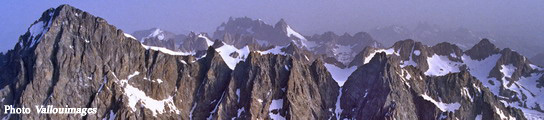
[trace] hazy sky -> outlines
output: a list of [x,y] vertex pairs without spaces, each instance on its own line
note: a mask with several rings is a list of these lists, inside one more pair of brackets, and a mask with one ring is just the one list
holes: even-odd
[[127,32],[131,33],[136,30],[148,29],[153,27],[157,27],[178,33],[189,31],[206,32],[212,32],[222,22],[227,21],[230,16],[237,17],[247,16],[253,18],[259,18],[270,24],[274,24],[281,18],[285,18],[288,24],[301,33],[307,35],[329,31],[340,33],[347,32],[352,33],[366,30],[378,26],[393,25],[391,24],[410,26],[422,21],[446,27],[464,27],[475,30],[484,31],[496,31],[531,35],[544,34],[544,0],[425,0],[298,0],[220,0],[216,1],[206,0],[197,1],[187,0],[141,1],[137,0],[129,1],[119,0],[111,1],[99,0],[82,2],[78,1],[46,1],[12,0],[0,3],[0,51],[5,51],[12,48],[20,35],[27,31],[30,24],[40,17],[41,13],[47,9],[62,4],[69,4],[95,15],[104,18],[110,23]]

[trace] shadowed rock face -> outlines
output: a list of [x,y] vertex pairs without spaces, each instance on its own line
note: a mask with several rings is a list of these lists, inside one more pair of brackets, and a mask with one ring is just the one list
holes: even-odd
[[[0,113],[0,117],[12,119],[100,119],[104,118],[127,119],[291,119],[342,119],[346,118],[365,119],[473,119],[479,116],[484,119],[501,119],[505,117],[525,119],[524,114],[518,109],[504,106],[500,101],[506,99],[495,96],[492,90],[466,69],[441,75],[427,75],[425,71],[434,70],[432,64],[428,64],[428,58],[435,54],[448,57],[442,58],[458,62],[465,61],[461,57],[464,53],[457,47],[448,43],[442,43],[432,47],[426,46],[412,40],[400,41],[390,48],[394,53],[375,52],[380,48],[367,47],[360,53],[353,64],[357,68],[342,87],[336,83],[323,61],[330,61],[325,57],[313,57],[309,52],[298,47],[293,42],[280,50],[286,55],[252,51],[233,68],[229,68],[227,58],[221,54],[220,47],[231,44],[218,40],[212,45],[206,39],[205,34],[189,34],[181,49],[198,49],[204,52],[185,56],[163,52],[144,46],[139,42],[100,18],[67,5],[62,5],[57,8],[48,10],[29,29],[14,48],[0,58],[4,63],[0,65],[0,95],[3,99],[0,104],[30,107],[37,105],[53,105],[57,107],[76,107],[97,108],[96,114],[91,114],[84,116],[77,114],[44,114],[12,115]],[[507,49],[497,52],[504,56],[498,58],[496,65],[512,64],[518,68],[508,80],[513,81],[525,81],[526,75],[541,72],[526,62],[522,56]],[[496,67],[489,70],[498,71],[496,79],[505,77],[502,67]],[[287,27],[286,23],[282,20],[275,27]],[[483,53],[473,53],[477,56],[487,56]],[[407,65],[407,60],[413,60],[414,64]],[[240,52],[227,56],[240,56]],[[520,95],[515,90],[511,94]],[[541,75],[539,84],[544,81]],[[415,56],[415,50],[421,51]],[[372,53],[373,57],[367,57]]]
[[470,56],[472,58],[477,60],[481,60],[490,56],[490,55],[499,53],[500,49],[498,48],[488,40],[486,39],[484,39],[470,49],[466,51],[466,54]]
[[[460,73],[467,72],[481,82],[483,86],[489,88],[491,93],[498,96],[499,100],[509,106],[523,109],[527,111],[526,114],[532,116],[542,116],[542,101],[542,89],[544,74],[543,68],[533,64],[525,57],[514,51],[507,48],[501,50],[497,48],[491,43],[487,39],[483,39],[480,43],[476,45],[471,49],[464,51],[459,48],[455,45],[447,43],[440,43],[434,46],[427,46],[412,40],[407,40],[399,41],[389,48],[379,48],[367,47],[355,57],[355,60],[350,63],[350,66],[363,66],[370,63],[371,59],[376,56],[379,52],[385,52],[392,62],[399,65],[401,69],[409,69],[409,67],[413,67],[422,72],[423,76],[432,77],[442,77],[454,73]],[[531,117],[535,119],[543,117]],[[356,75],[355,71],[352,75]]]
[[[486,88],[468,72],[464,71],[458,73],[437,77],[425,77],[420,70],[410,66],[403,70],[392,57],[386,57],[385,53],[379,53],[368,63],[358,68],[348,79],[342,89],[341,104],[342,109],[341,118],[369,119],[439,119],[443,118],[474,119],[478,114],[484,119],[500,119],[500,115],[512,116],[514,118],[523,118],[523,113],[519,110],[510,107],[506,107]],[[492,111],[497,109],[509,112],[499,114]]]

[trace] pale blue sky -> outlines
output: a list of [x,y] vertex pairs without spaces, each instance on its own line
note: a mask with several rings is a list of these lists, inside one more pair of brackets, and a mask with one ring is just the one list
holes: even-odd
[[227,21],[229,16],[238,17],[247,16],[253,18],[259,18],[270,24],[274,24],[281,18],[285,18],[290,25],[302,34],[309,35],[329,31],[340,33],[347,32],[352,33],[366,30],[374,27],[394,24],[410,26],[423,21],[447,27],[465,27],[476,30],[485,31],[496,31],[505,33],[525,35],[542,35],[544,31],[544,1],[540,0],[457,0],[453,1],[435,0],[319,0],[261,0],[257,1],[251,0],[228,0],[214,1],[208,0],[202,1],[176,1],[172,0],[150,1],[136,0],[132,1],[122,0],[107,1],[103,0],[89,1],[43,1],[18,0],[14,1],[4,1],[0,6],[0,51],[5,51],[12,48],[19,36],[25,32],[31,23],[39,17],[44,10],[63,4],[69,4],[95,15],[105,18],[108,22],[129,33],[139,30],[157,27],[178,33],[189,31],[206,32],[211,32],[222,22]]

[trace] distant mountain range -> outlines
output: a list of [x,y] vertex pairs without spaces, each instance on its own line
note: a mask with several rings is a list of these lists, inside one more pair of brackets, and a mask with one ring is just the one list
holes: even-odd
[[46,105],[65,107],[97,108],[97,113],[85,115],[75,114],[10,114],[0,113],[2,119],[222,119],[401,119],[405,120],[423,119],[544,119],[544,68],[535,64],[528,58],[508,48],[500,49],[488,39],[475,40],[472,47],[459,47],[457,43],[439,42],[432,46],[410,39],[397,41],[387,48],[365,32],[339,35],[332,32],[308,36],[298,33],[294,27],[281,20],[273,26],[251,18],[234,18],[219,26],[213,35],[191,32],[186,35],[177,34],[155,28],[129,34],[109,24],[103,19],[68,5],[46,10],[20,38],[17,44],[4,55],[0,54],[0,87],[1,105],[27,106]]
[[449,42],[456,45],[465,50],[476,44],[480,39],[486,38],[496,43],[499,47],[506,48],[511,48],[527,56],[532,57],[538,53],[534,51],[540,51],[544,46],[544,40],[539,40],[539,38],[532,38],[528,36],[526,37],[503,34],[484,32],[478,32],[467,29],[462,27],[453,29],[449,28],[444,28],[438,25],[434,25],[424,22],[417,24],[415,28],[411,29],[404,26],[394,25],[382,27],[377,27],[373,29],[369,30],[369,32],[373,38],[380,42],[382,42],[385,46],[389,46],[400,40],[411,39],[417,40],[427,45],[434,45],[443,42]]

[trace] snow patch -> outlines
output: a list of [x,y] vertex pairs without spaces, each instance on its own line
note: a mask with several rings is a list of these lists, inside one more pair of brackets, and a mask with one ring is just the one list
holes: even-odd
[[287,119],[279,114],[269,114],[270,118],[273,120],[285,120]]
[[474,60],[468,56],[464,55],[461,57],[467,67],[470,74],[480,80],[481,82],[484,86],[489,88],[491,92],[495,95],[499,95],[499,91],[500,87],[498,83],[493,84],[495,85],[489,83],[488,81],[490,80],[494,82],[497,82],[495,78],[488,78],[490,72],[494,67],[501,56],[500,54],[496,54],[488,57],[480,61],[476,60]]
[[[527,77],[521,77],[520,80],[516,81],[510,86],[509,87],[505,86],[504,87],[515,92],[520,95],[517,96],[522,103],[525,103],[528,108],[544,108],[544,88],[539,88],[536,86],[538,83],[537,81],[544,73],[534,73]],[[521,109],[524,107],[520,105],[522,104],[512,104],[510,105]]]
[[441,76],[445,75],[449,73],[455,73],[460,72],[459,67],[463,64],[461,63],[452,61],[446,56],[442,56],[434,54],[432,57],[428,58],[427,57],[427,61],[429,68],[424,74],[426,75],[433,76]]
[[516,69],[516,67],[511,64],[507,64],[509,65],[501,65],[501,70],[500,68],[501,73],[505,76],[503,77],[511,78]]
[[316,43],[312,41],[308,41],[304,36],[294,30],[288,25],[286,29],[287,34],[285,34],[289,37],[293,37],[298,38],[299,41],[293,40],[292,40],[297,46],[301,47],[305,47],[311,50],[318,45]]
[[544,68],[542,68],[536,65],[532,64],[530,64],[530,67],[535,70],[544,71]]
[[306,38],[299,33],[295,31],[289,26],[288,25],[286,29],[287,33],[288,38],[289,37],[293,36],[298,38],[302,40],[306,40]]
[[407,66],[412,66],[417,67],[418,64],[414,61],[413,60],[411,57],[408,61],[401,61],[400,66],[402,68],[403,68]]
[[389,55],[393,54],[399,56],[401,55],[396,51],[395,52],[394,48],[389,48],[391,49],[380,49],[376,50],[368,55],[369,56],[365,57],[364,62],[363,64],[367,64],[375,55],[376,53],[385,52],[387,56],[388,55]]
[[110,110],[109,113],[108,119],[105,118],[107,117],[105,117],[101,120],[115,120],[116,115],[117,114],[112,111],[114,110]]
[[[211,113],[210,111],[210,114],[207,119],[208,120],[212,120],[213,114],[217,113],[217,110],[224,96],[225,92],[224,91],[221,97],[217,103],[212,111]],[[214,101],[216,100],[212,101],[212,103],[216,102]]]
[[356,66],[348,67],[350,68],[345,68],[343,69],[336,66],[336,65],[325,63],[324,65],[327,69],[333,78],[338,84],[339,86],[343,86],[343,85],[348,78],[357,68]]
[[525,117],[529,120],[544,120],[544,113],[534,110],[532,110],[525,108],[518,108],[522,110]]
[[127,33],[124,33],[124,36],[132,39],[137,40],[135,37]]
[[240,96],[241,98],[240,94],[240,90],[239,87],[236,91],[237,99],[238,104],[240,101]]
[[237,117],[239,118],[242,112],[246,111],[245,110],[244,108],[241,108],[237,110]]
[[461,92],[462,96],[464,96],[468,98],[471,102],[473,102],[473,98],[470,93],[467,87],[463,87],[462,91]]
[[413,54],[414,52],[414,55],[419,56],[421,54],[420,50],[414,50]]
[[190,115],[189,116],[190,120],[192,120],[193,116],[193,113],[195,109],[198,104],[196,101],[195,103],[192,107],[190,111]]
[[30,45],[32,47],[36,45],[41,39],[47,30],[51,27],[53,15],[55,13],[51,12],[49,14],[50,18],[46,24],[46,21],[39,21],[31,26],[28,30],[32,39],[29,41],[31,42]]
[[483,115],[479,114],[475,117],[475,120],[482,120],[482,116]]
[[[139,73],[140,72],[136,71],[134,73],[130,75],[124,80],[120,80],[119,82],[123,87],[124,85],[124,95],[128,97],[128,106],[133,110],[131,111],[135,111],[137,110],[136,105],[137,103],[141,103],[141,107],[149,109],[153,114],[154,117],[158,114],[162,114],[166,112],[173,112],[177,114],[181,113],[180,112],[176,106],[173,101],[173,97],[171,96],[165,99],[161,100],[157,100],[148,96],[147,96],[145,92],[129,84],[128,81],[129,80],[133,77],[139,74]],[[166,107],[168,107],[169,111],[166,111]]]
[[128,75],[127,79],[129,80],[133,77],[138,75],[141,73],[139,71],[136,71],[132,74]]
[[270,103],[269,111],[281,109],[283,108],[283,99],[274,99],[276,100],[272,100],[271,105]]
[[[409,65],[416,67],[417,67],[418,64],[413,60],[413,58],[412,54],[410,54],[409,59],[408,61],[401,61],[400,66],[402,68],[406,67],[407,66],[411,66]],[[419,56],[419,50],[415,50],[417,51],[414,51],[414,53],[417,53],[416,56]]]
[[437,106],[440,110],[444,112],[448,111],[450,112],[454,112],[460,108],[461,104],[457,103],[459,102],[451,103],[445,103],[438,101],[436,101],[431,97],[425,94],[420,95],[426,100],[431,102]]
[[196,54],[196,53],[192,51],[193,52],[179,52],[173,51],[169,49],[161,47],[151,46],[149,46],[141,44],[144,48],[148,50],[150,49],[155,51],[159,51],[166,54],[173,55],[182,55],[186,56],[188,55],[192,55]]
[[454,58],[455,58],[459,57],[454,53],[451,53],[450,56]]
[[[222,47],[216,48],[216,50],[220,55],[229,68],[233,70],[235,68],[236,64],[240,62],[240,61],[244,61],[247,56],[249,55],[250,51],[248,46],[245,46],[245,47],[241,49],[237,49],[237,48],[231,45],[229,45],[225,43],[224,42]],[[238,56],[236,57],[232,57],[231,54],[233,53],[238,53]]]
[[[269,107],[269,117],[270,115],[271,119],[276,120],[285,120],[285,117],[284,117],[279,114],[279,109],[280,111],[283,107],[283,99],[275,99],[277,100],[272,100],[272,101]],[[275,110],[276,110],[276,113],[272,112]]]
[[[400,67],[403,68],[407,66],[411,66],[409,65],[416,67],[417,67],[418,64],[414,61],[413,60],[413,56],[414,55],[410,54],[409,59],[408,61],[402,61],[401,60]],[[412,48],[412,51],[414,51],[414,53],[417,57],[418,56],[420,55],[420,51],[418,50],[414,50],[415,47],[414,45]]]
[[257,53],[264,54],[271,54],[282,55],[286,55],[288,54],[280,50],[283,48],[288,47],[286,46],[274,46],[274,47],[268,50],[264,51],[256,51]]
[[158,29],[156,29],[147,37],[156,37],[160,40],[164,40],[165,35],[164,37],[164,31],[160,29],[156,28]]
[[30,34],[33,38],[34,40],[32,42],[31,46],[34,46],[38,41],[41,37],[41,34],[43,34],[45,30],[45,21],[40,21],[32,25],[29,29]]
[[511,116],[507,116],[503,113],[504,112],[495,106],[495,113],[497,113],[501,119],[502,120],[506,119],[509,120],[514,120],[517,119]]
[[408,80],[411,79],[411,74],[407,72],[406,71],[406,76],[404,77]]
[[340,88],[339,90],[339,94],[336,101],[335,108],[336,118],[339,119],[340,119],[340,116],[343,110],[342,108],[341,110],[340,103],[340,99],[342,95],[342,89],[344,88]]
[[98,90],[97,94],[101,92],[104,86],[107,82],[107,76],[104,76],[103,79],[103,81],[100,86]]
[[208,47],[213,45],[215,43],[203,34],[200,34],[196,37],[201,38],[205,40]]

